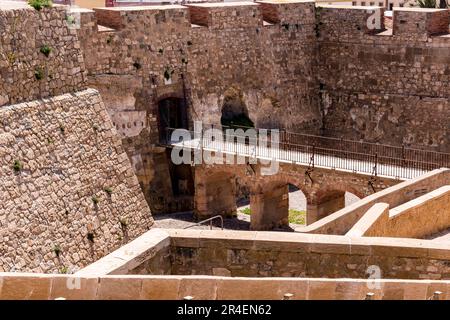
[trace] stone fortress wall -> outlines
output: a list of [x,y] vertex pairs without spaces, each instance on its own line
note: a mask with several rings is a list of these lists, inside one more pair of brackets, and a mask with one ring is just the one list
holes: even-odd
[[449,153],[450,143],[449,120],[450,116],[450,58],[448,54],[450,45],[449,24],[449,10],[422,10],[415,8],[394,8],[394,29],[379,33],[373,33],[367,27],[367,17],[374,13],[363,9],[341,9],[330,7],[317,7],[316,12],[319,21],[318,32],[318,76],[320,84],[321,105],[323,113],[323,125],[325,133],[354,139],[431,149]]
[[[263,6],[247,2],[228,4],[208,4],[138,8],[113,8],[89,10],[80,10],[82,26],[79,32],[88,72],[89,85],[100,90],[117,130],[121,133],[128,153],[153,212],[179,211],[193,209],[192,197],[186,202],[182,199],[171,197],[172,191],[168,161],[164,152],[156,147],[159,138],[158,127],[158,101],[170,97],[175,97],[185,101],[188,121],[201,120],[207,123],[220,123],[222,105],[227,101],[248,112],[250,118],[257,126],[299,128],[318,133],[317,128],[321,127],[317,83],[313,71],[315,47],[313,3],[294,4],[266,22]],[[293,29],[280,25],[280,20],[294,22]],[[163,199],[159,196],[162,189],[166,195]],[[170,80],[164,77],[167,70],[170,74]]]
[[[49,10],[38,11],[25,8],[12,10],[0,10],[0,106],[52,96],[86,89],[86,76],[83,58],[76,31],[67,27],[66,20],[67,9],[63,7],[56,7]],[[46,46],[52,50],[47,56],[39,51]]]
[[[152,222],[149,209],[138,188],[139,183],[153,212],[175,211],[193,206],[189,196],[180,200],[172,196],[170,166],[164,149],[158,146],[158,102],[166,98],[178,98],[186,104],[188,121],[219,122],[223,105],[228,104],[247,113],[257,126],[276,127],[312,133],[335,131],[334,125],[342,122],[341,133],[347,136],[374,140],[361,129],[366,118],[381,120],[369,130],[371,134],[381,128],[387,129],[376,138],[393,144],[402,136],[414,146],[445,150],[448,146],[448,57],[442,54],[450,44],[448,36],[439,34],[444,31],[441,23],[449,11],[430,10],[424,13],[426,24],[420,24],[417,12],[405,10],[394,13],[394,35],[385,35],[364,29],[365,9],[317,9],[311,1],[266,2],[260,3],[204,4],[143,8],[77,9],[69,14],[62,6],[37,12],[32,9],[0,10],[0,65],[0,103],[3,123],[1,135],[2,169],[2,200],[1,214],[3,255],[1,269],[8,270],[19,265],[23,271],[62,271],[69,265],[82,266],[148,229]],[[380,110],[389,105],[391,112],[373,111],[371,106],[345,100],[350,93],[361,102],[372,96],[385,99],[375,107]],[[65,22],[70,14],[81,18],[79,29],[69,29]],[[388,75],[380,72],[385,57],[394,57],[390,67],[396,72]],[[27,208],[39,194],[40,210]],[[54,261],[45,267],[39,263],[40,257]],[[41,50],[45,45],[52,49],[48,57]],[[82,221],[70,220],[74,210]],[[358,59],[368,60],[365,72]],[[35,234],[15,237],[28,229]],[[27,102],[38,98],[50,98],[37,102]],[[84,90],[88,87],[98,89],[102,97],[94,90]],[[342,24],[336,25],[336,19],[343,17]],[[397,88],[395,94],[384,87]],[[131,172],[130,161],[139,180]],[[409,100],[418,98],[417,107]],[[39,161],[30,161],[37,153]],[[18,230],[11,236],[9,229]],[[122,141],[115,137],[119,131]],[[359,21],[357,27],[350,21]]]
[[[57,7],[38,12],[33,9],[0,10],[0,96],[3,100],[0,109],[0,271],[22,271],[64,273],[74,271],[94,261],[148,230],[153,222],[149,208],[143,196],[127,155],[107,113],[98,91],[86,88],[84,61],[76,32],[68,28],[65,22],[65,8]],[[40,50],[45,44],[52,50],[47,58]],[[42,68],[42,77],[35,77],[35,68]]]
[[[198,119],[208,123],[219,123],[224,104],[231,104],[238,110],[245,110],[256,126],[283,128],[291,131],[326,134],[341,137],[449,152],[449,61],[448,10],[428,10],[421,12],[405,8],[395,10],[393,31],[385,30],[383,22],[373,30],[368,30],[367,21],[371,14],[367,8],[317,7],[310,1],[256,2],[199,4],[131,8],[76,9],[81,18],[81,27],[78,32],[85,59],[89,86],[99,89],[112,119],[120,135],[153,213],[190,210],[194,207],[191,194],[181,197],[174,194],[171,168],[165,150],[157,146],[160,133],[158,105],[161,100],[176,97],[184,102],[188,123]],[[189,167],[184,174],[194,176]]]

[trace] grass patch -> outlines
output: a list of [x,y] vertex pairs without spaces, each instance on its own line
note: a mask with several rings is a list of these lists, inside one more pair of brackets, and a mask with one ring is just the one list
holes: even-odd
[[[296,224],[303,224],[303,226],[306,222],[306,211],[302,211],[293,209],[289,209],[289,223]],[[250,215],[252,214],[251,209],[248,207],[245,208],[238,211],[243,214]]]
[[289,223],[296,224],[303,224],[303,226],[306,222],[306,211],[302,211],[293,209],[289,209]]

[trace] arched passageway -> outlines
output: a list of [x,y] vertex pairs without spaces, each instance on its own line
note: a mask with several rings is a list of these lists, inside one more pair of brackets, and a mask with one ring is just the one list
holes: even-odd
[[272,230],[278,228],[288,228],[290,223],[299,224],[304,224],[306,219],[306,210],[307,197],[300,188],[296,185],[284,182],[275,182],[267,185],[259,192],[252,193],[250,197],[251,221],[251,230]]
[[348,192],[346,188],[333,189],[331,188],[326,188],[315,193],[307,207],[307,224],[310,224],[319,220],[349,205],[365,196],[356,191],[351,189]]
[[229,88],[224,95],[224,99],[223,104],[221,110],[221,125],[227,127],[254,127],[254,123],[249,116],[248,110],[243,99],[242,92],[241,92],[235,88]]
[[304,185],[300,185],[301,189],[295,185],[284,182],[270,183],[262,189],[262,191],[252,193],[250,197],[251,225],[251,230],[271,230],[279,228],[286,228],[291,224],[298,224],[309,225],[333,213],[358,200],[362,196],[355,192],[357,195],[347,191],[338,189],[327,189],[314,193],[307,189]]
[[168,128],[181,128],[188,129],[188,123],[186,105],[184,99],[174,97],[170,97],[160,100],[158,103],[158,127],[161,141],[166,141],[169,133]]

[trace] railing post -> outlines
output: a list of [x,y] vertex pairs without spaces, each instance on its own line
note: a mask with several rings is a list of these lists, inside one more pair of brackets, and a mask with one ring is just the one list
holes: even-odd
[[433,293],[433,297],[432,295],[431,300],[440,300],[440,295],[441,297],[442,293],[441,291],[436,291]]
[[365,300],[373,300],[374,294],[375,293],[369,292],[367,294],[366,292]]
[[292,299],[294,295],[291,293],[285,293],[283,296],[283,300],[290,300]]

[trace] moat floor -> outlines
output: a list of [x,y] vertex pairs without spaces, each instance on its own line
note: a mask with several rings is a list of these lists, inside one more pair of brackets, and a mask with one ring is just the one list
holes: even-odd
[[[192,225],[195,223],[192,212],[179,212],[181,213],[162,214],[154,215],[155,222],[155,226],[159,228],[176,229],[181,229]],[[224,229],[235,230],[249,230],[250,224],[250,215],[242,213],[249,207],[248,202],[243,201],[238,204],[238,214],[236,218],[224,218]],[[289,208],[295,210],[302,211],[306,211],[306,199],[303,193],[300,190],[289,192]],[[347,192],[345,195],[345,202],[347,206],[359,200],[359,198],[352,194]],[[299,224],[294,224],[292,223],[289,228],[280,229],[280,231],[293,231],[294,228],[302,226]],[[192,227],[194,229],[209,229],[209,224]],[[220,225],[218,220],[214,221],[213,229],[220,229]]]

